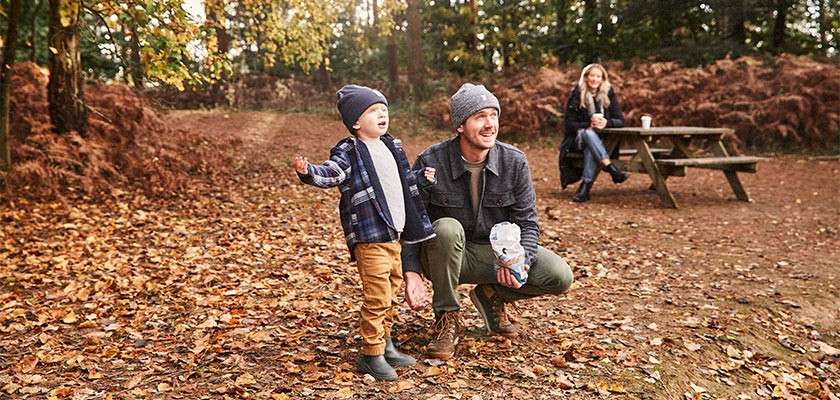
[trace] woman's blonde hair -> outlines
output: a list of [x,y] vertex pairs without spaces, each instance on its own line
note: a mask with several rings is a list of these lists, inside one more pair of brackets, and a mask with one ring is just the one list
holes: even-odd
[[578,82],[578,86],[581,94],[580,99],[580,106],[583,108],[588,108],[586,103],[587,97],[585,94],[589,91],[586,81],[587,76],[592,69],[597,68],[601,71],[603,78],[602,82],[597,90],[597,93],[592,97],[600,97],[602,100],[602,107],[607,108],[610,103],[608,93],[611,87],[606,69],[601,65],[597,63],[592,63],[583,68]]

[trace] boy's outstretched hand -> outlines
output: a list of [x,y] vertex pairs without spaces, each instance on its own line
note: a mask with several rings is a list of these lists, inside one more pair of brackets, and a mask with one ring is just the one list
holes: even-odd
[[436,182],[435,177],[435,169],[431,167],[425,167],[423,172],[425,177],[428,181],[433,183]]
[[297,172],[302,175],[308,175],[308,166],[309,164],[307,158],[302,156],[298,155],[293,158],[292,165]]

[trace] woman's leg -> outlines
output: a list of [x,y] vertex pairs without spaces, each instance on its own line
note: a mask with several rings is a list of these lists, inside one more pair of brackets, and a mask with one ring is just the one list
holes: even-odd
[[583,171],[581,177],[583,182],[594,182],[599,166],[604,163],[604,158],[609,164],[609,158],[606,153],[603,143],[597,133],[592,128],[583,129],[578,132],[578,142],[582,150],[583,156]]
[[589,151],[592,155],[589,167],[593,171],[590,179],[594,180],[595,174],[599,165],[602,165],[605,170],[609,172],[614,183],[621,183],[627,180],[628,176],[612,164],[602,141],[596,132],[591,129],[585,129],[580,134],[580,139],[584,149],[584,174],[581,176],[585,183],[587,171],[586,154]]
[[590,150],[588,146],[584,147],[582,157],[583,155],[583,168],[581,176],[581,181],[585,183],[589,183],[594,182],[599,167],[598,166],[597,154]]
[[588,150],[592,152],[597,165],[599,163],[605,165],[605,166],[610,164],[610,160],[606,150],[602,141],[596,132],[592,128],[588,128],[579,133],[581,141],[582,142],[584,151]]
[[582,150],[582,159],[583,167],[581,175],[581,183],[572,200],[576,202],[584,202],[590,200],[589,192],[597,175],[599,162],[596,153],[591,150],[591,146],[587,143],[591,140],[587,137],[595,133],[590,129],[579,129],[577,139],[579,148]]

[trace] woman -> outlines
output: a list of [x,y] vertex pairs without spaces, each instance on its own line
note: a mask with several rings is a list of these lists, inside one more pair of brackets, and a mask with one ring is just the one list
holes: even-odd
[[[590,64],[583,69],[579,80],[569,97],[566,107],[565,122],[565,136],[560,148],[560,172],[562,189],[580,179],[581,184],[573,198],[574,202],[584,202],[590,199],[590,190],[597,175],[599,166],[610,174],[614,183],[622,183],[629,177],[610,162],[610,158],[597,131],[604,128],[623,127],[624,119],[618,100],[611,87],[605,68],[599,64]],[[582,153],[583,169],[578,168],[568,156],[569,152]]]

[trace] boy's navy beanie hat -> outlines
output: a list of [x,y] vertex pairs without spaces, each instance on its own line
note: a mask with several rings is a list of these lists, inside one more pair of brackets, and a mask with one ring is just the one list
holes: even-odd
[[500,115],[500,105],[498,99],[482,85],[476,85],[469,83],[464,83],[450,99],[450,120],[452,127],[457,129],[468,117],[485,108],[495,108]]
[[364,112],[371,106],[378,103],[388,104],[387,100],[382,93],[374,89],[368,87],[356,85],[347,85],[338,90],[337,94],[337,107],[343,122],[350,132],[354,132],[353,126]]

